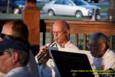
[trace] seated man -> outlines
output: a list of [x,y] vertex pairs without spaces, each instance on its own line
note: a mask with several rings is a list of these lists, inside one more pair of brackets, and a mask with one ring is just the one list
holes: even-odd
[[32,77],[32,75],[26,66],[27,66],[29,59],[29,45],[27,43],[23,43],[23,42],[19,40],[15,40],[10,37],[6,36],[8,37],[5,36],[0,38],[2,38],[0,41],[0,71],[3,73],[5,73],[5,76],[3,77]]
[[49,57],[45,54],[48,54],[48,47],[57,47],[58,49],[59,50],[69,52],[74,52],[78,51],[79,53],[79,49],[69,41],[70,39],[70,28],[68,23],[62,20],[59,20],[55,21],[52,27],[52,31],[51,31],[53,35],[53,40],[50,44],[44,45],[46,46],[41,47],[40,51],[36,57],[37,60],[38,58],[38,62],[40,65],[40,71],[39,71],[41,75],[41,77],[59,77],[58,72],[57,74],[57,70],[55,70],[55,66],[53,61],[51,60],[53,59],[47,58]]
[[[108,77],[109,76],[110,77],[110,75],[113,75],[113,72],[111,71],[111,68],[112,70],[115,70],[115,53],[109,48],[109,45],[108,45],[108,39],[107,36],[102,33],[96,33],[91,35],[90,40],[89,40],[89,49],[90,49],[91,53],[94,58],[93,63],[96,66],[97,71],[99,72],[99,70],[101,70],[100,74],[102,74],[103,72],[105,73],[104,76],[107,75],[106,77]],[[110,71],[112,72],[111,74],[109,73],[108,72],[110,72]],[[108,72],[106,70],[108,70]],[[106,72],[104,72],[105,70]],[[106,73],[108,73],[108,75]]]
[[[28,29],[26,25],[21,21],[15,20],[17,21],[13,20],[9,20],[11,21],[6,22],[3,26],[1,33],[1,35],[10,36],[15,37],[13,38],[17,38],[23,41],[27,41],[28,43]],[[28,66],[28,68],[34,77],[39,77],[39,71],[38,73],[37,62],[36,64],[35,59],[31,51],[32,50],[29,51],[30,55],[29,62],[27,66]]]

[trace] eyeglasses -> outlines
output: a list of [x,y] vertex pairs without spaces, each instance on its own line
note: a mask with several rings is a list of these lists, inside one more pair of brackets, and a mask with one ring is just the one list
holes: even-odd
[[1,39],[7,39],[14,38],[12,36],[4,34],[1,33],[0,36]]
[[0,36],[1,39],[11,39],[19,41],[26,43],[27,43],[29,42],[25,41],[22,39],[21,38],[10,35],[5,34],[1,33]]
[[12,38],[13,39],[17,37],[13,37],[13,36],[1,33],[0,36],[0,38],[4,39],[8,39]]
[[9,35],[1,33],[0,36],[0,37],[2,40],[7,39],[11,39],[16,41],[21,42],[28,46],[29,48],[30,46],[30,45],[28,41],[26,40],[21,39],[23,38],[12,36],[13,35]]

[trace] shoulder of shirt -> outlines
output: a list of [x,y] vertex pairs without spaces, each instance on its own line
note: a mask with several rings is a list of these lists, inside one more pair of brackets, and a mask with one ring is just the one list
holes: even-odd
[[69,41],[66,43],[66,46],[73,47],[79,50],[79,48],[75,45]]
[[104,56],[107,55],[105,56],[110,55],[114,57],[115,57],[115,52],[113,50],[109,49],[108,48],[104,55]]

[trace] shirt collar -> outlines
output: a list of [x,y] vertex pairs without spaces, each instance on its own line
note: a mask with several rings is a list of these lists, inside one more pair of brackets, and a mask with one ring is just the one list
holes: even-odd
[[[64,47],[68,47],[70,43],[70,41],[66,42],[68,43],[65,43]],[[58,48],[63,48],[59,46],[61,45],[57,44],[57,46]]]
[[8,72],[5,76],[9,76],[15,73],[15,72],[19,72],[18,71],[26,69],[28,67],[17,67],[13,69]]
[[103,56],[102,55],[102,59],[106,58],[109,54],[110,55],[111,52],[110,49],[107,49]]

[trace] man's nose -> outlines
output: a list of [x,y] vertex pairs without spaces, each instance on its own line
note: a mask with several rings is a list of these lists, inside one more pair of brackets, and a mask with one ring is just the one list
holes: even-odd
[[54,32],[54,35],[57,36],[58,36],[58,32]]

